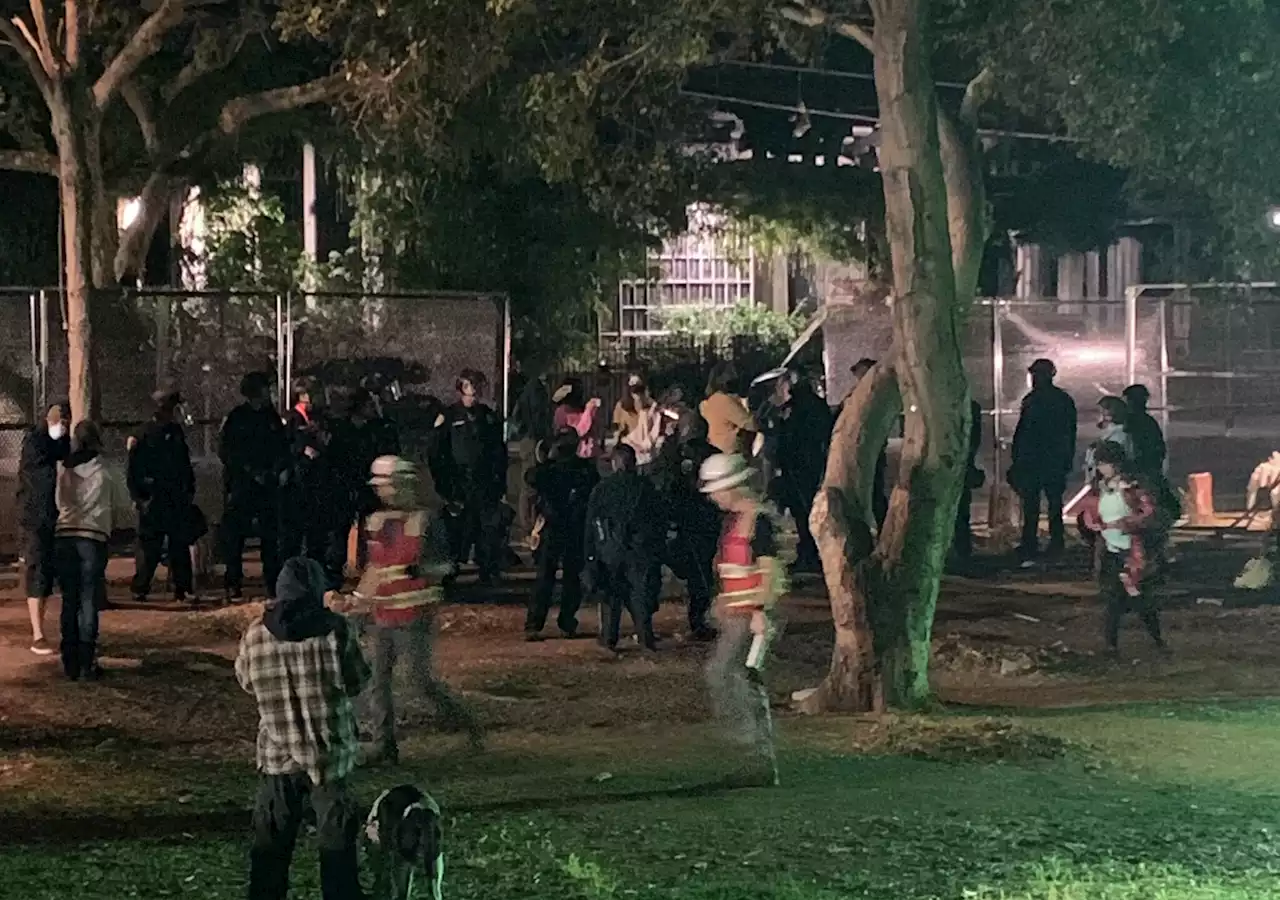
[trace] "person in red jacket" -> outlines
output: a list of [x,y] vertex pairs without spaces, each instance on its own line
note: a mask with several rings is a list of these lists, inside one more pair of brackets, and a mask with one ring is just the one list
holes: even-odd
[[720,589],[713,608],[719,631],[706,672],[714,709],[733,737],[751,748],[764,769],[767,784],[777,785],[778,775],[769,697],[763,683],[763,672],[771,643],[776,638],[779,622],[777,603],[786,590],[785,570],[778,556],[774,517],[750,485],[754,472],[739,454],[719,454],[709,457],[700,468],[700,490],[725,512],[716,561]]
[[1125,613],[1133,611],[1138,614],[1158,648],[1164,650],[1166,646],[1162,636],[1158,608],[1151,595],[1148,582],[1150,571],[1146,534],[1155,523],[1155,506],[1150,493],[1131,472],[1131,463],[1117,444],[1103,442],[1098,447],[1095,461],[1097,478],[1082,507],[1082,521],[1086,529],[1099,535],[1102,541],[1099,571],[1099,594],[1106,604],[1105,636],[1108,652],[1114,654],[1118,651],[1118,626]]
[[451,571],[448,534],[439,518],[432,516],[418,497],[419,488],[416,468],[411,462],[395,456],[382,456],[371,465],[371,483],[383,507],[368,518],[366,525],[369,562],[355,593],[355,608],[364,612],[373,636],[373,682],[365,707],[372,721],[373,744],[364,748],[363,761],[367,764],[398,761],[392,675],[398,658],[408,659],[415,691],[421,699],[433,701],[446,725],[467,730],[473,745],[480,745],[483,734],[474,715],[432,671],[432,626],[442,594],[441,583]]

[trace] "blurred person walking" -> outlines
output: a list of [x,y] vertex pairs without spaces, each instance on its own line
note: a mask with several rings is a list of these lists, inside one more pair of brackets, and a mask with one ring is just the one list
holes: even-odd
[[758,428],[748,409],[746,401],[734,391],[738,376],[736,368],[731,362],[720,362],[713,368],[708,380],[705,398],[698,409],[708,426],[708,441],[722,453],[749,452],[750,445]]
[[53,594],[56,582],[55,530],[58,514],[56,499],[58,464],[66,459],[71,450],[67,424],[70,420],[68,404],[59,403],[48,407],[44,422],[26,431],[22,442],[19,469],[18,503],[23,534],[22,555],[25,588],[32,635],[31,652],[40,657],[54,653],[45,636],[44,627],[47,600]]
[[480,746],[483,733],[472,711],[432,672],[432,634],[437,608],[443,596],[442,584],[452,570],[447,531],[439,515],[438,502],[427,495],[413,464],[397,456],[382,456],[372,464],[370,483],[378,495],[381,507],[366,520],[369,563],[353,596],[353,608],[367,616],[374,649],[373,685],[362,707],[371,723],[372,742],[363,749],[362,762],[368,765],[398,761],[394,681],[397,660],[406,659],[416,699],[433,702],[445,727],[466,730],[474,747]]
[[717,716],[733,739],[750,748],[755,762],[762,766],[765,783],[777,785],[778,775],[770,701],[762,679],[770,647],[780,626],[777,603],[786,590],[786,580],[776,544],[776,527],[773,518],[750,485],[753,474],[745,459],[737,454],[718,454],[705,461],[700,472],[701,489],[726,513],[716,559],[720,588],[713,607],[719,632],[706,672],[712,702]]

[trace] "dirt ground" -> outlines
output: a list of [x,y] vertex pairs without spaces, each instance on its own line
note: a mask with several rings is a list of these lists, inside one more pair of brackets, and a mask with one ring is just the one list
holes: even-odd
[[[973,576],[947,578],[936,618],[934,683],[944,703],[1009,708],[1081,706],[1132,700],[1270,695],[1280,690],[1280,607],[1268,605],[1273,594],[1236,592],[1229,584],[1253,549],[1251,542],[1192,540],[1180,544],[1180,561],[1162,592],[1171,657],[1157,655],[1134,620],[1126,624],[1119,663],[1101,656],[1100,614],[1082,554],[1049,569],[1018,570],[990,561]],[[163,605],[111,609],[102,615],[102,650],[109,677],[99,684],[70,683],[59,676],[56,659],[30,655],[25,605],[13,587],[0,596],[0,751],[66,751],[115,743],[142,748],[184,750],[201,757],[250,759],[256,727],[252,703],[237,687],[231,669],[239,634],[260,609],[257,604],[195,611]],[[475,705],[492,733],[576,735],[587,741],[600,729],[654,729],[663,724],[702,722],[709,716],[699,672],[707,648],[684,641],[683,609],[675,586],[658,619],[664,649],[651,660],[632,648],[619,659],[605,659],[591,639],[522,641],[522,604],[531,587],[530,573],[518,572],[484,597],[464,579],[460,597],[439,613],[439,665],[446,678]],[[820,581],[799,583],[787,603],[788,622],[768,678],[781,711],[792,692],[816,684],[825,669],[831,643],[830,616]],[[124,601],[127,563],[112,563],[112,598]],[[410,728],[430,728],[430,711],[409,710]],[[595,611],[583,614],[583,630],[595,633]],[[57,634],[57,602],[49,611],[50,634]]]

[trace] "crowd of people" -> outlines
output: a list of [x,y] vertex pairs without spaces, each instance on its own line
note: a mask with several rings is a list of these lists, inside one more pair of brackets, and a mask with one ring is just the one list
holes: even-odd
[[[1160,626],[1159,608],[1151,586],[1169,560],[1168,535],[1181,510],[1179,497],[1165,474],[1166,444],[1159,424],[1148,411],[1150,391],[1137,383],[1126,388],[1120,396],[1103,396],[1099,401],[1098,437],[1086,449],[1084,464],[1085,489],[1077,521],[1087,544],[1092,548],[1100,595],[1106,607],[1104,634],[1108,653],[1117,654],[1120,621],[1129,611],[1137,614],[1158,648],[1167,650]],[[1038,358],[1029,368],[1033,388],[1024,398],[1013,440],[1008,482],[1022,500],[1022,538],[1017,552],[1024,566],[1031,567],[1043,556],[1038,531],[1042,501],[1047,510],[1050,558],[1061,554],[1065,547],[1064,494],[1076,456],[1078,418],[1076,405],[1068,393],[1054,383],[1057,371],[1052,360]]]
[[[456,379],[457,398],[433,420],[423,468],[401,455],[400,438],[372,393],[357,392],[337,415],[309,379],[292,384],[294,405],[282,414],[273,407],[270,376],[251,372],[242,381],[243,400],[220,430],[225,497],[220,532],[228,599],[243,596],[245,539],[258,538],[269,604],[242,639],[235,667],[239,682],[258,704],[258,789],[249,894],[266,899],[286,896],[291,855],[306,804],[316,812],[325,896],[358,896],[357,857],[347,778],[356,765],[398,761],[396,702],[412,699],[435,704],[443,726],[464,732],[478,749],[484,736],[474,712],[432,672],[434,614],[464,564],[474,560],[482,585],[499,577],[507,561],[512,513],[505,503],[508,451],[500,417],[482,401],[485,379],[465,370]],[[781,623],[779,602],[792,576],[821,571],[808,517],[823,474],[835,413],[803,373],[785,368],[764,374],[747,391],[727,363],[713,370],[704,397],[694,405],[677,389],[655,397],[642,373],[633,373],[609,420],[574,378],[550,391],[541,379],[526,385],[512,415],[526,489],[516,502],[530,519],[536,575],[525,618],[526,640],[543,641],[559,583],[557,627],[563,638],[576,638],[583,599],[599,598],[599,645],[616,655],[625,612],[642,652],[658,650],[654,621],[665,565],[687,588],[689,638],[714,643],[705,671],[712,707],[763,783],[778,783],[772,722],[762,674]],[[126,479],[118,483],[103,461],[103,434],[93,422],[79,422],[69,436],[66,405],[55,404],[22,446],[21,512],[34,653],[53,653],[44,633],[44,604],[57,586],[62,592],[61,659],[69,679],[97,679],[98,612],[104,605],[108,543],[131,505],[138,515],[133,597],[146,600],[158,565],[166,558],[177,599],[193,595],[189,547],[209,528],[195,501],[195,479],[177,391],[161,391],[151,421],[129,441]],[[1100,401],[1099,437],[1087,450],[1079,526],[1094,551],[1109,650],[1116,651],[1121,617],[1136,612],[1158,646],[1165,648],[1151,586],[1161,570],[1178,501],[1164,474],[1165,444],[1141,384]],[[1050,360],[1036,360],[1015,435],[1008,481],[1023,499],[1022,562],[1031,566],[1042,557],[1038,529],[1042,501],[1049,507],[1049,556],[1064,550],[1063,498],[1076,454],[1077,410]],[[967,508],[984,475],[977,466],[981,414],[975,405],[954,549],[961,557],[972,551]],[[789,568],[780,561],[778,511],[790,512],[797,526],[797,553]],[[886,510],[882,452],[872,502],[878,523]],[[348,590],[346,572],[354,525],[360,581]],[[398,664],[408,668],[410,696],[398,697],[393,685]],[[862,360],[852,373],[863,378],[875,362]]]

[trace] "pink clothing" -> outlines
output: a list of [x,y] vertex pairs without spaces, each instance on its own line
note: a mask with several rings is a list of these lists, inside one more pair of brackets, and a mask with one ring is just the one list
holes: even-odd
[[595,434],[595,417],[596,405],[590,405],[584,410],[574,410],[563,404],[556,407],[553,419],[553,424],[556,431],[569,427],[573,428],[580,437],[577,454],[580,458],[591,459],[598,455],[599,441]]

